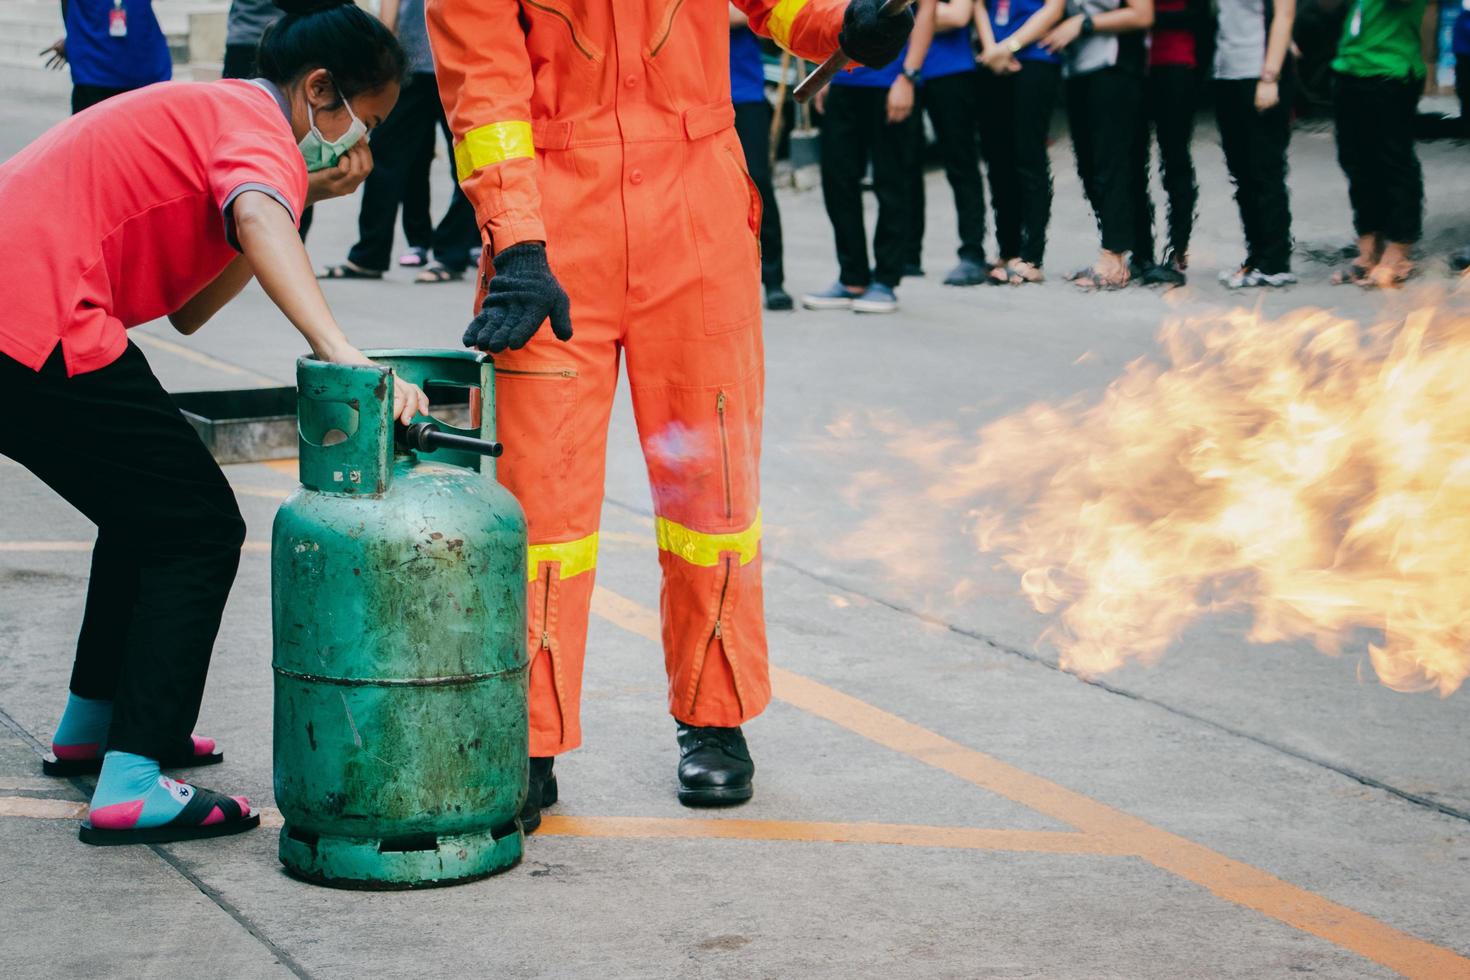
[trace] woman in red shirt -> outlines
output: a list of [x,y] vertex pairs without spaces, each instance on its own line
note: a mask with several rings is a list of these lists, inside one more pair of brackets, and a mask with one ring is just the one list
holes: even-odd
[[[405,57],[390,32],[348,0],[277,0],[286,14],[260,42],[261,80],[158,85],[116,97],[53,128],[0,167],[0,211],[7,219],[0,245],[0,384],[23,404],[45,405],[51,429],[68,432],[64,445],[47,432],[13,420],[0,429],[0,451],[28,468],[99,526],[69,698],[46,769],[55,775],[101,772],[81,838],[95,844],[160,842],[232,834],[259,824],[248,801],[170,780],[159,769],[219,762],[213,741],[193,735],[210,656],[246,532],[231,487],[125,333],[132,326],[164,316],[184,335],[196,331],[254,276],[320,358],[343,363],[368,363],[338,327],[317,285],[295,225],[310,200],[351,192],[372,167],[363,136],[396,102]],[[395,411],[405,422],[428,407],[421,390],[396,381]]]

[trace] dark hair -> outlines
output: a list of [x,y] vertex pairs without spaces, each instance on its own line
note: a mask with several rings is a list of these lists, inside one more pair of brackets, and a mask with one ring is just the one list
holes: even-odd
[[257,49],[260,75],[283,88],[318,67],[329,71],[342,97],[351,98],[403,79],[408,64],[400,43],[381,21],[359,8],[353,0],[273,0],[285,14],[266,30]]

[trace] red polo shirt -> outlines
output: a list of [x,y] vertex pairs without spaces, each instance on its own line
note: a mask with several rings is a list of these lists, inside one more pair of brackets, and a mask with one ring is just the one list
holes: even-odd
[[228,209],[235,195],[250,188],[269,192],[299,220],[307,189],[306,167],[276,96],[255,83],[233,80],[210,83],[164,83],[119,96],[60,123],[0,167],[0,352],[38,371],[60,342],[69,376],[110,365],[126,348],[126,329],[175,311],[223,270],[236,254]]

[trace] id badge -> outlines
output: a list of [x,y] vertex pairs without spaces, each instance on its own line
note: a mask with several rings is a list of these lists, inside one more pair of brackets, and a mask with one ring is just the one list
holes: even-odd
[[1360,1],[1355,7],[1350,26],[1350,36],[1355,38],[1359,36],[1362,28],[1362,4]]
[[[994,22],[997,26],[1007,26],[1009,23],[1010,5],[1010,0],[997,0],[995,11]],[[1470,0],[1463,0],[1469,4]]]
[[114,0],[113,8],[109,11],[108,32],[109,36],[115,38],[126,37],[127,33],[126,11],[122,4],[122,0]]

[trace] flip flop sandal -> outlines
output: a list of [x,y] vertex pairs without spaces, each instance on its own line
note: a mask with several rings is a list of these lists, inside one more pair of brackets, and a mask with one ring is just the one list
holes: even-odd
[[317,270],[316,278],[320,280],[381,280],[384,274],[380,271],[363,270],[348,264],[327,266]]
[[1045,275],[1039,267],[1023,260],[1018,260],[1008,265],[1008,272],[1012,283],[1018,285],[1039,284],[1045,281]]
[[1363,285],[1368,278],[1370,270],[1353,262],[1340,267],[1332,273],[1329,280],[1332,285],[1344,285],[1348,284]]
[[97,846],[140,844],[156,844],[221,837],[240,833],[257,827],[260,822],[260,813],[252,807],[248,813],[237,798],[198,787],[190,787],[193,791],[191,799],[170,822],[156,827],[125,829],[99,829],[86,822],[81,825],[78,836],[82,842]]
[[[104,760],[101,756],[76,759],[59,759],[53,754],[48,754],[43,758],[42,769],[45,775],[57,777],[68,777],[99,774]],[[167,770],[215,765],[224,762],[223,752],[197,753],[192,746],[189,752],[175,754],[159,760],[160,769]]]
[[1104,277],[1091,267],[1087,267],[1076,271],[1067,277],[1068,281],[1084,292],[1101,292],[1121,290],[1129,286],[1130,280],[1126,278],[1119,280],[1111,280]]
[[440,264],[435,264],[419,273],[414,279],[414,283],[425,284],[443,283],[463,280],[465,276],[465,270],[452,270]]
[[1016,285],[1009,268],[1006,264],[997,263],[991,266],[987,273],[987,282],[991,285],[1005,286]]
[[404,267],[417,268],[428,265],[428,249],[413,247],[398,257],[398,266]]

